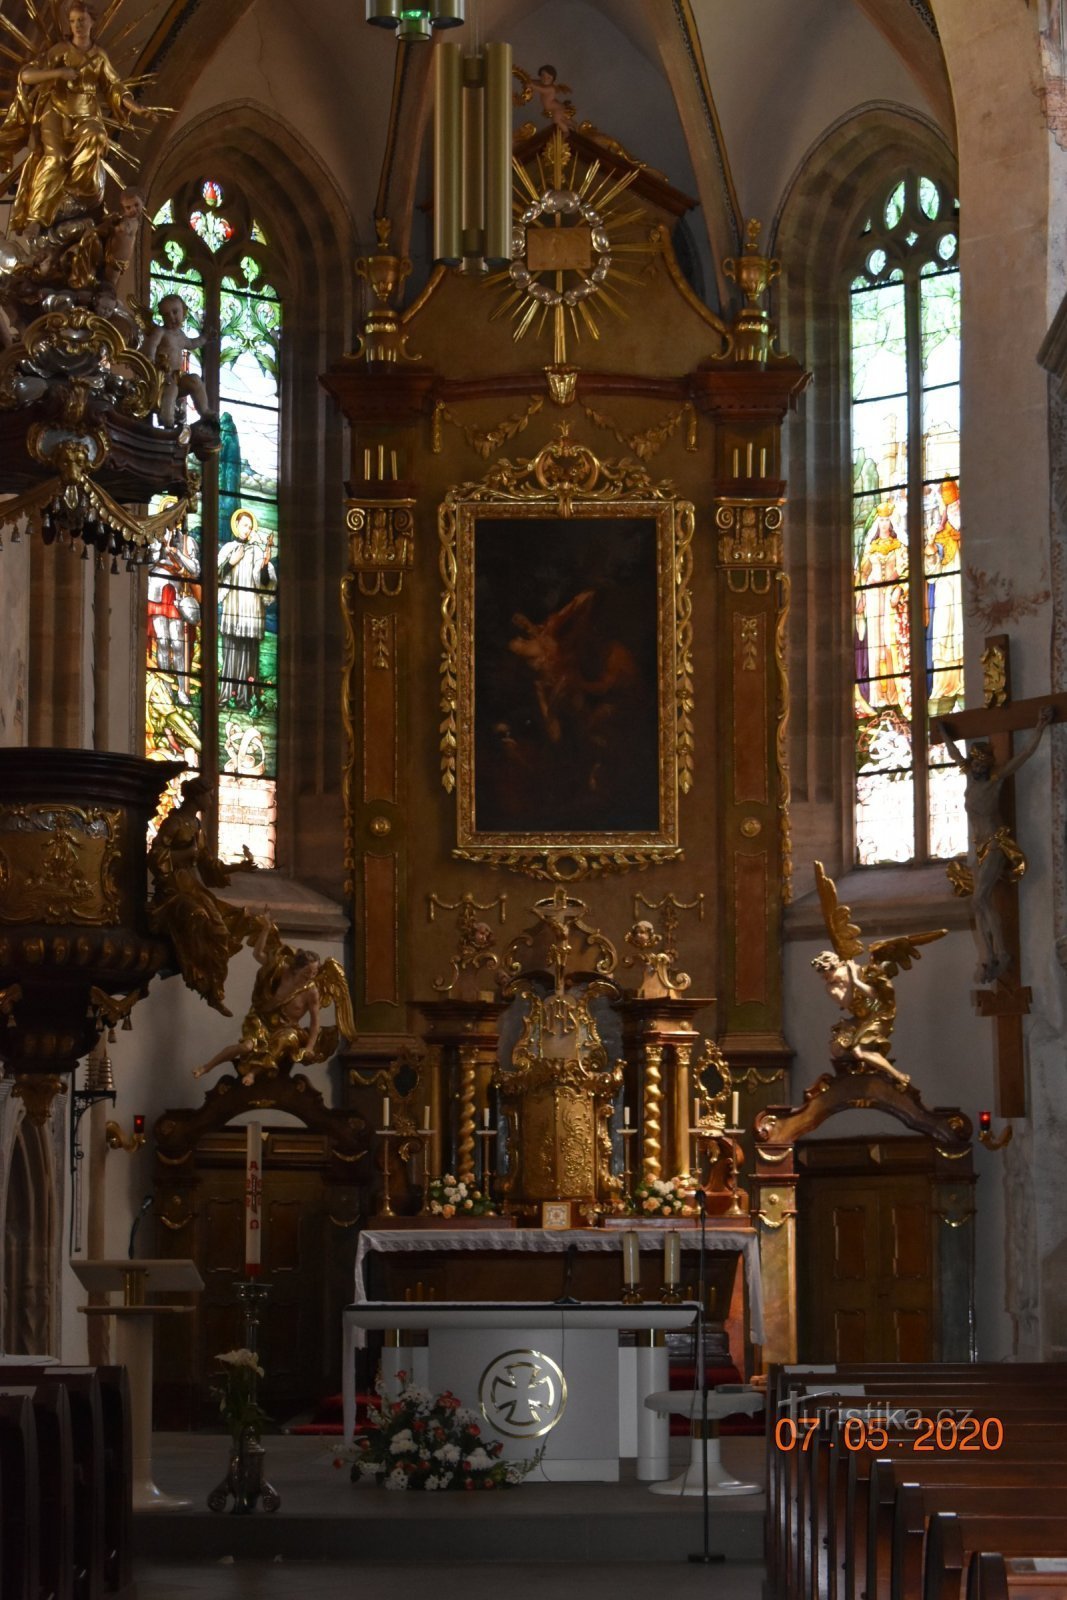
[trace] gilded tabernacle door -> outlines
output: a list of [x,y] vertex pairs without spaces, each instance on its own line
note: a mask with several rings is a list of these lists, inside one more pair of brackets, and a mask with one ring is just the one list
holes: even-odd
[[679,858],[679,795],[690,790],[693,767],[693,686],[690,578],[694,511],[666,482],[655,483],[636,461],[605,462],[570,438],[565,428],[534,460],[499,463],[483,481],[450,491],[439,511],[442,577],[442,782],[457,800],[456,856],[559,880]]

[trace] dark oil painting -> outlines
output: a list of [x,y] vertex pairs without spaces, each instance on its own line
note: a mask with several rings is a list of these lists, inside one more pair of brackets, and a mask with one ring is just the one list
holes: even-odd
[[654,518],[515,519],[479,517],[475,524],[474,575],[474,827],[476,833],[574,834],[655,833],[660,827],[658,679],[657,524]]

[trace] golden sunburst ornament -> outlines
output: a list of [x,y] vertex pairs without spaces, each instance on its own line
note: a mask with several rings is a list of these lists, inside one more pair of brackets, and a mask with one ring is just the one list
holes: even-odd
[[490,320],[510,315],[516,342],[531,332],[536,338],[551,328],[554,364],[566,363],[569,332],[579,341],[584,329],[594,340],[600,337],[596,311],[601,307],[624,321],[628,313],[617,292],[622,284],[639,285],[642,280],[619,265],[617,257],[650,253],[643,207],[622,208],[620,201],[640,170],[604,173],[600,160],[587,161],[572,145],[564,129],[557,127],[548,143],[527,162],[514,158],[515,180],[513,258],[510,267],[486,281],[504,288],[503,298]]

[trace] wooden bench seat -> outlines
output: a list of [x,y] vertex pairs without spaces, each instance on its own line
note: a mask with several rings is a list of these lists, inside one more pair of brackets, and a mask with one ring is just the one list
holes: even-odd
[[999,1553],[974,1552],[968,1567],[966,1600],[1067,1600],[1067,1555],[1042,1562],[1040,1558],[1024,1557],[1006,1558]]
[[1062,1505],[1059,1513],[1048,1516],[1008,1516],[1000,1514],[937,1512],[930,1519],[927,1531],[921,1590],[908,1596],[908,1600],[938,1600],[963,1600],[968,1565],[972,1555],[992,1550],[1006,1557],[1060,1557],[1067,1553],[1067,1520]]
[[[767,1594],[795,1600],[858,1600],[865,1588],[869,1553],[870,1467],[876,1453],[898,1461],[902,1469],[909,1458],[924,1463],[956,1456],[950,1451],[916,1451],[915,1428],[904,1426],[905,1415],[998,1417],[1011,1437],[997,1450],[974,1453],[1011,1462],[1010,1476],[1032,1451],[1050,1462],[1067,1458],[1067,1363],[1007,1366],[991,1363],[930,1368],[905,1365],[824,1369],[793,1367],[772,1370],[767,1383],[771,1406],[768,1451]],[[851,1412],[860,1418],[890,1416],[885,1450],[849,1449],[844,1442],[844,1423]],[[784,1417],[794,1420],[805,1415],[818,1419],[808,1439],[809,1424],[801,1425],[795,1444],[788,1424],[775,1439],[775,1425]],[[855,1445],[858,1425],[853,1423],[849,1436]]]

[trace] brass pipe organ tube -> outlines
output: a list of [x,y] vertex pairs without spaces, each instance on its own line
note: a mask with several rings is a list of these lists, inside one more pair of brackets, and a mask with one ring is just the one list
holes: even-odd
[[434,47],[435,71],[435,101],[433,259],[455,266],[462,258],[462,168],[461,159],[462,137],[462,59],[459,46],[438,42]]
[[484,61],[481,55],[467,55],[462,60],[462,202],[461,207],[462,229],[462,253],[465,258],[481,259],[485,252],[485,120]]
[[508,44],[492,43],[485,46],[485,148],[486,154],[484,255],[489,262],[511,261],[512,253],[512,47]]

